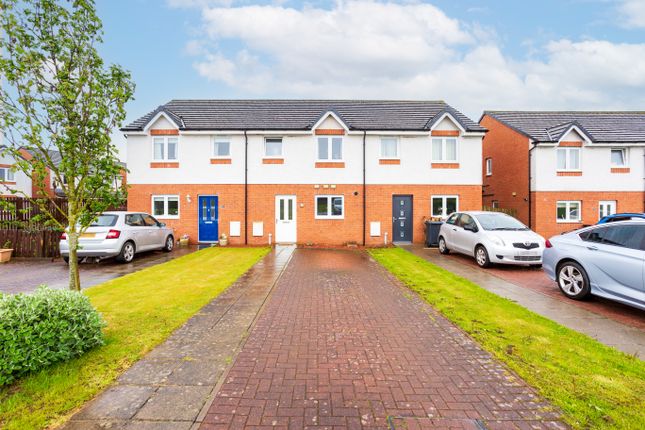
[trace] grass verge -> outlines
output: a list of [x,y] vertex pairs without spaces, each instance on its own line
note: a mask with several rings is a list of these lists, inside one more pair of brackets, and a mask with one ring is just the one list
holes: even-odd
[[39,372],[25,377],[16,383],[0,390],[0,429],[39,429],[60,423],[72,412],[115,380],[117,376],[166,338],[206,304],[221,293],[268,252],[268,248],[208,248],[147,269],[142,270],[88,289],[84,292],[108,323],[105,333],[106,344],[76,359],[50,367]]
[[608,347],[587,336],[567,328],[534,313],[511,301],[500,297],[463,278],[428,262],[400,248],[370,250],[372,257],[419,295],[476,340],[487,350],[506,364],[554,405],[562,410],[564,419],[573,427],[583,429],[592,428],[645,429],[645,362]]

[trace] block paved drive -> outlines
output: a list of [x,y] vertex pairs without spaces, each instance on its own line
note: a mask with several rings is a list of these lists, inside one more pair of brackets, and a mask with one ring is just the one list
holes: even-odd
[[273,291],[249,337],[226,376],[202,422],[202,429],[219,428],[323,428],[492,429],[567,428],[558,419],[558,413],[521,380],[479,347],[475,342],[408,290],[404,288],[362,251],[297,249]]

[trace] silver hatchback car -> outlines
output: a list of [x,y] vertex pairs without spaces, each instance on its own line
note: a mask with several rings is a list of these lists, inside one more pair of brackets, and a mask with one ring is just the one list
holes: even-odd
[[645,310],[645,219],[636,221],[624,221],[598,225],[553,237],[547,241],[543,256],[543,269],[548,276],[556,282],[563,294],[572,299],[581,300],[592,294],[610,299]]
[[[174,231],[147,213],[115,211],[102,213],[79,238],[78,258],[96,258],[100,259],[114,257],[120,262],[129,263],[134,259],[135,253],[160,249],[170,253],[174,247]],[[69,261],[69,244],[64,233],[59,244],[60,253],[65,261]]]

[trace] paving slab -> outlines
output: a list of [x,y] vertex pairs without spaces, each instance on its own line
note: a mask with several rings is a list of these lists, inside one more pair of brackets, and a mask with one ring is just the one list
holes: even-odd
[[470,264],[464,264],[464,258],[446,258],[435,249],[431,249],[418,245],[403,245],[401,247],[430,262],[454,273],[475,283],[485,289],[505,298],[509,299],[538,314],[557,322],[562,325],[594,338],[600,342],[641,359],[645,359],[645,332],[637,322],[626,323],[580,306],[561,295],[551,296],[504,280],[497,274]]
[[302,428],[341,428],[376,429],[393,428],[395,417],[400,428],[440,428],[431,425],[446,424],[446,428],[470,428],[480,424],[487,428],[565,428],[558,411],[538,396],[533,389],[420,298],[405,287],[362,251],[298,249],[274,288],[247,340],[228,371],[201,423],[201,429]]
[[189,429],[194,425],[205,405],[210,404],[216,386],[226,370],[230,366],[273,287],[291,258],[294,248],[278,246],[217,298],[205,306],[183,326],[177,330],[164,342],[122,374],[113,385],[87,404],[62,427],[67,430],[110,429],[142,430],[151,429]]

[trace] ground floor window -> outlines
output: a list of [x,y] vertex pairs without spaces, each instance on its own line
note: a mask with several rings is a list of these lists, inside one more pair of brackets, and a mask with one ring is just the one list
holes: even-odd
[[557,222],[580,222],[581,218],[581,201],[558,201],[556,207]]
[[599,204],[599,219],[600,219],[606,216],[612,215],[616,213],[616,201],[600,201]]
[[315,199],[316,219],[342,219],[344,216],[344,196],[330,196],[316,196]]
[[447,196],[431,196],[431,215],[434,217],[438,217],[445,218],[452,213],[458,211],[458,196]]
[[153,195],[152,198],[152,212],[154,216],[161,218],[179,218],[179,195]]

